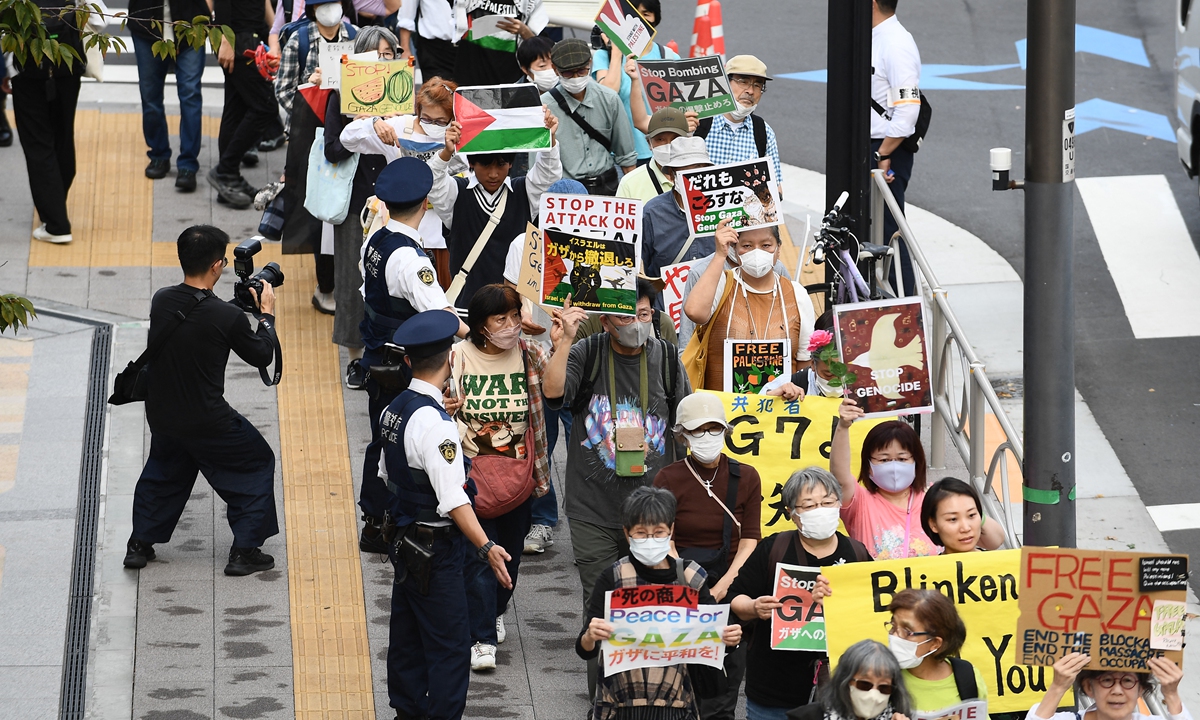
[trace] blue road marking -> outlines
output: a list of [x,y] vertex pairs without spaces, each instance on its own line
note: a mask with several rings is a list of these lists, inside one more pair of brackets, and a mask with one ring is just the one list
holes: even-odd
[[[987,83],[961,79],[951,76],[984,73],[1019,68],[1018,64],[992,65],[980,66],[952,64],[928,64],[922,66],[922,73],[920,83],[921,90],[974,90],[979,91],[1002,90],[1017,90],[1024,89],[1023,85]],[[822,69],[810,71],[782,74],[776,77],[819,83],[827,83],[827,71]]]
[[[1142,39],[1106,30],[1077,24],[1075,40],[1076,52],[1084,52],[1110,58],[1144,67],[1151,67]],[[1022,39],[1015,42],[1020,66],[1024,70],[1027,66],[1027,39]]]
[[1175,142],[1174,132],[1168,118],[1163,115],[1096,98],[1076,105],[1076,136],[1080,135],[1095,129],[1106,127],[1127,132],[1145,137],[1151,137],[1173,143]]

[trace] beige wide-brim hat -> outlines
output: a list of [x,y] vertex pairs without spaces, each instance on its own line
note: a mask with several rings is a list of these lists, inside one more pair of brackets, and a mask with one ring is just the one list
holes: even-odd
[[763,62],[753,55],[738,55],[729,59],[725,65],[725,71],[728,76],[736,75],[751,76],[760,78],[767,81],[774,80],[767,73],[767,66]]

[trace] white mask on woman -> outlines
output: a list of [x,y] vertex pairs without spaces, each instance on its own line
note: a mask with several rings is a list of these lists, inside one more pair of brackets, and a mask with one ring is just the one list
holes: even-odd
[[794,511],[795,517],[801,521],[801,533],[804,537],[815,540],[824,540],[833,536],[840,520],[840,508],[832,508],[818,507],[803,512]]
[[843,387],[832,387],[827,380],[815,371],[812,371],[812,378],[813,384],[818,394],[824,397],[843,397]]
[[557,74],[551,69],[537,70],[532,71],[532,80],[539,90],[543,92],[547,92],[557,84],[558,80]]
[[687,441],[693,457],[702,464],[709,465],[718,459],[725,445],[725,438],[723,433],[715,436],[703,432],[699,437],[687,433]]
[[774,254],[758,248],[752,250],[739,256],[742,270],[745,274],[753,278],[760,278],[770,273],[774,266],[775,262]]
[[444,141],[447,130],[447,126],[441,126],[434,124],[428,124],[424,122],[419,122],[422,132],[428,137],[435,140]]
[[663,561],[669,553],[670,545],[670,537],[660,539],[652,537],[638,539],[630,539],[629,543],[632,556],[642,564],[651,567]]
[[319,5],[315,8],[315,15],[317,23],[324,27],[336,27],[343,19],[343,10],[340,2],[330,2]]
[[896,635],[889,635],[889,647],[902,669],[910,669],[919,666],[924,658],[936,651],[936,649],[922,655],[917,654],[919,648],[922,643],[902,638]]
[[855,714],[858,718],[872,719],[878,717],[888,705],[889,696],[885,695],[875,688],[868,691],[863,691],[852,685],[849,689],[851,704]]

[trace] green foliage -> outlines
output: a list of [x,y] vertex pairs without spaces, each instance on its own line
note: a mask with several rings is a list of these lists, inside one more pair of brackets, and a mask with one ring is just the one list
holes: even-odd
[[26,298],[13,294],[0,295],[0,334],[11,327],[15,335],[21,327],[27,328],[29,319],[37,316],[33,303]]
[[849,371],[847,365],[840,360],[837,348],[834,343],[830,343],[819,350],[818,358],[825,363],[834,377],[828,381],[830,387],[845,387],[857,381],[857,374]]
[[[65,64],[68,68],[81,59],[77,50],[69,45],[61,43],[47,31],[42,9],[32,0],[0,0],[0,51],[12,54],[15,62],[48,61],[52,64]],[[152,48],[155,55],[161,58],[175,57],[180,44],[200,49],[210,42],[215,51],[223,37],[234,43],[234,32],[227,26],[212,25],[208,17],[198,15],[191,22],[179,21],[171,23],[175,40],[160,40],[154,43]],[[96,48],[103,52],[128,50],[123,41],[105,32],[97,32],[88,25],[88,19],[94,15],[106,17],[111,23],[118,22],[124,27],[125,15],[104,14],[99,5],[80,2],[77,6],[64,3],[64,7],[46,9],[50,13],[80,29],[85,51]],[[162,32],[162,22],[154,22],[157,31]]]

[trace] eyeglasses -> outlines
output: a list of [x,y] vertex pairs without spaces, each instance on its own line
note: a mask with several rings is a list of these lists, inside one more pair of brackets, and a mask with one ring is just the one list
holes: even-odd
[[823,500],[818,504],[810,501],[802,504],[795,508],[795,512],[804,512],[819,508],[835,508],[840,506],[840,500],[830,497]]
[[733,83],[745,87],[749,87],[756,90],[761,93],[766,91],[766,81],[762,80],[755,80],[747,77],[739,76],[732,76],[729,80]]
[[440,127],[446,127],[450,124],[451,120],[448,119],[442,120],[443,119],[435,120],[423,115],[419,116],[420,123]]
[[700,438],[704,436],[708,436],[715,437],[723,435],[725,432],[725,428],[714,428],[716,429],[704,430],[699,429],[687,431],[687,435],[694,438]]
[[228,266],[228,262],[229,262],[227,257],[222,257],[221,261],[222,265],[222,269]]
[[588,76],[590,69],[590,65],[584,65],[586,66],[571,70],[566,70],[556,69],[560,77],[570,79]]
[[868,692],[873,689],[877,689],[882,695],[890,695],[893,690],[893,685],[888,683],[875,684],[867,680],[858,679],[860,680],[853,680],[851,684],[862,692]]
[[896,625],[893,619],[885,622],[883,624],[889,635],[895,635],[904,639],[910,639],[919,636],[932,636],[933,633],[925,631],[915,631]]
[[[1130,690],[1134,688],[1140,683],[1136,675],[1126,674],[1119,677],[1119,684],[1123,689]],[[1102,687],[1108,689],[1114,687],[1118,682],[1118,677],[1110,674],[1096,678],[1096,682]]]
[[622,326],[627,325],[635,321],[644,322],[651,322],[653,319],[653,310],[640,311],[634,316],[609,315],[609,320],[615,324]]
[[670,531],[668,530],[659,529],[652,533],[647,533],[644,531],[639,531],[630,533],[630,538],[636,540],[643,540],[651,538],[662,540],[670,538]]

